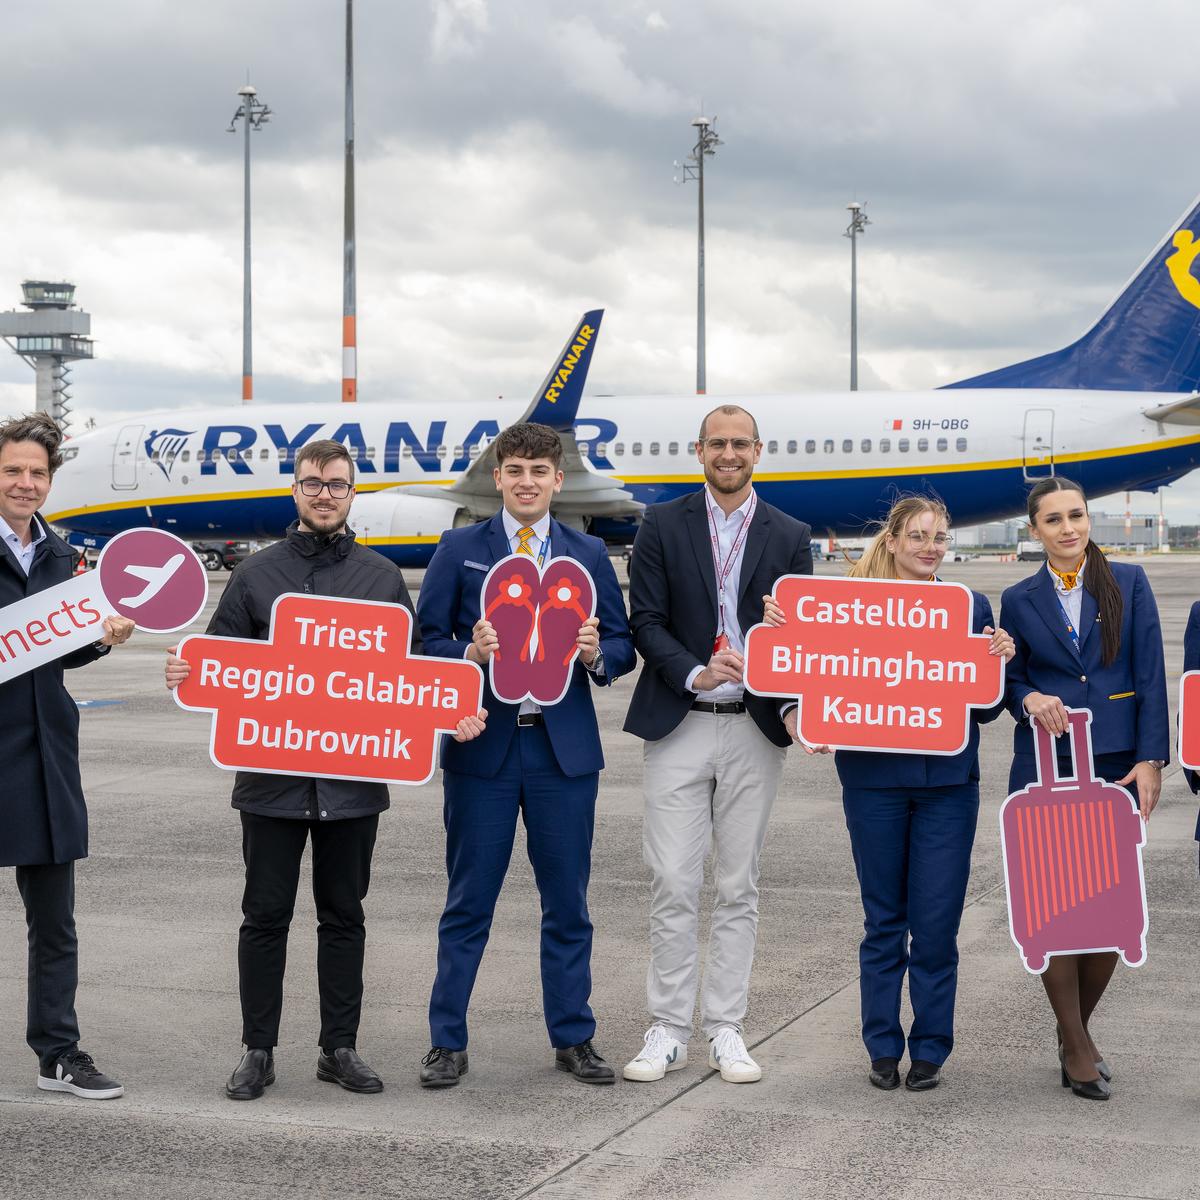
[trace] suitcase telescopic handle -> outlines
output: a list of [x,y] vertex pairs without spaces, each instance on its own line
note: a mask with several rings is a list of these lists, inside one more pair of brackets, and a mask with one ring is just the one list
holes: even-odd
[[1068,710],[1068,733],[1071,743],[1073,763],[1073,771],[1069,778],[1059,779],[1056,772],[1055,738],[1051,735],[1037,722],[1033,723],[1036,754],[1042,786],[1048,786],[1056,782],[1069,782],[1090,783],[1095,782],[1090,755],[1088,751],[1088,728],[1091,718],[1090,710]]

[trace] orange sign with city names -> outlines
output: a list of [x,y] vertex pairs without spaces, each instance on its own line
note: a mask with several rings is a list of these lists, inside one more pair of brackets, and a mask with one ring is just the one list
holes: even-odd
[[973,601],[969,588],[957,583],[785,576],[778,580],[772,593],[786,615],[783,626],[756,625],[746,635],[744,685],[755,694],[799,701],[798,734],[805,743],[843,749],[949,755],[961,752],[968,742],[972,708],[993,706],[1002,699],[1004,684],[1003,658],[989,654],[990,635],[971,634]]
[[1188,671],[1181,676],[1180,685],[1179,720],[1179,757],[1182,767],[1200,772],[1200,671]]
[[451,733],[462,718],[479,713],[483,690],[483,673],[475,663],[410,654],[412,615],[400,605],[284,593],[274,602],[269,640],[263,641],[199,635],[183,639],[177,652],[192,668],[174,694],[183,708],[213,712],[210,754],[215,764],[224,769],[420,785],[433,776],[439,733]]

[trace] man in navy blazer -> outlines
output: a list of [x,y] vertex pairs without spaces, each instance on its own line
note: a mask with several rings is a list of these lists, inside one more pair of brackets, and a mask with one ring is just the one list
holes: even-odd
[[635,656],[622,594],[603,542],[562,525],[549,516],[551,501],[563,484],[559,434],[545,425],[521,423],[502,431],[496,441],[496,484],[503,497],[503,510],[485,523],[445,532],[426,572],[417,608],[426,654],[486,663],[499,644],[493,625],[481,617],[481,588],[493,564],[513,553],[529,553],[541,563],[567,556],[586,567],[597,587],[596,614],[578,630],[579,651],[564,699],[552,706],[504,704],[485,688],[486,730],[468,745],[446,742],[443,754],[448,896],[439,926],[438,968],[430,1003],[431,1050],[422,1063],[420,1082],[427,1087],[454,1086],[467,1069],[467,1008],[511,854],[518,811],[524,818],[529,854],[541,900],[541,968],[544,1013],[557,1068],[587,1083],[612,1083],[615,1075],[591,1044],[596,1024],[590,1007],[592,927],[586,905],[599,770],[604,764],[590,686],[607,686],[634,666]]

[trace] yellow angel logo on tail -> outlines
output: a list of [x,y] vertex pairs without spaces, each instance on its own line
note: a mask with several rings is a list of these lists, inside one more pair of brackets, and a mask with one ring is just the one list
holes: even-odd
[[1186,301],[1200,309],[1200,282],[1191,272],[1193,262],[1200,254],[1200,241],[1195,240],[1193,232],[1187,229],[1180,229],[1174,234],[1173,243],[1177,251],[1166,259],[1166,265],[1176,289]]

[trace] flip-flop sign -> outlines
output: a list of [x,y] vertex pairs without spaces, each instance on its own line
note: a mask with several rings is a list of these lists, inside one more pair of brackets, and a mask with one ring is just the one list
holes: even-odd
[[132,619],[139,630],[155,633],[170,633],[189,625],[202,613],[208,597],[207,575],[199,559],[186,543],[166,531],[149,528],[128,529],[107,542],[100,554],[96,568],[5,607],[0,622],[0,683],[102,639],[104,618],[115,615]]
[[481,614],[495,629],[500,648],[489,659],[489,678],[492,691],[501,702],[518,704],[529,698],[544,707],[558,703],[565,696],[579,649],[577,640],[580,628],[595,614],[596,589],[588,570],[571,558],[554,558],[542,567],[529,555],[511,555],[497,562],[485,578],[481,595]]

